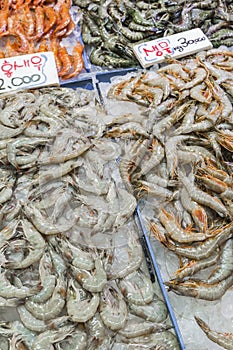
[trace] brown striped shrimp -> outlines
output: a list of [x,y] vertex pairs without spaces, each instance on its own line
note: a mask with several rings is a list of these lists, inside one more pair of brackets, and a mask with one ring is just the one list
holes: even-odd
[[222,245],[221,250],[219,261],[216,269],[214,269],[209,277],[204,282],[213,284],[223,280],[229,277],[233,272],[233,240],[229,239]]
[[175,279],[179,281],[183,280],[187,277],[189,277],[200,271],[202,271],[201,270],[214,265],[218,260],[218,254],[215,253],[208,257],[201,260],[191,260],[175,271],[174,276],[175,274]]
[[211,301],[219,299],[225,294],[226,290],[230,288],[233,284],[233,275],[230,275],[229,277],[223,280],[213,284],[209,284],[198,280],[192,280],[190,279],[184,282],[180,282],[174,279],[164,283],[169,287],[169,289],[180,295],[182,295],[197,298]]
[[177,242],[182,243],[188,243],[200,241],[204,241],[205,239],[217,234],[217,232],[215,231],[197,232],[190,230],[190,228],[183,229],[178,222],[174,215],[165,210],[165,208],[162,208],[159,214],[159,219],[165,228],[167,233],[171,239]]
[[189,194],[190,198],[198,203],[206,206],[212,209],[217,212],[220,216],[223,216],[228,217],[229,215],[228,211],[224,205],[218,198],[214,197],[203,191],[198,188],[195,185],[192,180],[191,180],[187,177],[180,171],[178,173],[180,182],[183,184]]
[[194,316],[195,319],[197,323],[205,334],[206,334],[208,338],[217,344],[225,349],[232,350],[233,348],[233,333],[225,332],[223,333],[218,331],[212,330],[210,328],[207,323],[206,323],[200,318],[196,316]]

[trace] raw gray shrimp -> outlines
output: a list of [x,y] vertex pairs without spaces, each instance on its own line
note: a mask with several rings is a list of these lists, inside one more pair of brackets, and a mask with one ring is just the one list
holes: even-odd
[[37,229],[40,232],[46,235],[51,235],[56,234],[67,231],[73,227],[75,222],[74,220],[66,220],[66,223],[62,224],[53,224],[44,218],[40,211],[35,207],[23,206],[23,210],[29,220],[31,220],[33,224]]
[[190,279],[184,282],[180,282],[180,283],[176,280],[172,280],[168,282],[165,282],[166,285],[177,294],[207,300],[211,301],[219,299],[223,296],[227,289],[229,289],[233,284],[233,275],[232,275],[227,278],[217,283],[212,284],[208,284],[200,281],[192,280]]
[[39,267],[40,282],[42,286],[42,289],[36,294],[28,298],[28,300],[30,300],[36,303],[43,303],[49,299],[52,295],[55,288],[56,282],[56,278],[53,274],[52,268],[53,268],[51,260],[49,255],[46,251],[40,260]]
[[15,298],[10,299],[2,297],[0,297],[0,307],[14,307],[18,306],[19,302],[20,303],[19,299]]
[[72,333],[63,340],[55,344],[55,346],[56,350],[74,349],[77,350],[83,350],[87,349],[87,342],[88,338],[87,334],[84,330],[76,328]]
[[136,316],[129,314],[125,327],[121,329],[118,333],[119,335],[130,339],[150,334],[154,332],[160,332],[165,330],[171,327],[161,323],[159,323],[146,321]]
[[24,147],[32,148],[38,145],[42,145],[47,143],[49,139],[45,138],[35,138],[29,139],[31,138],[20,137],[22,138],[17,138],[15,141],[8,143],[7,148],[7,155],[9,163],[11,163],[14,167],[18,168],[17,157],[17,153],[19,152],[19,148],[26,148]]
[[59,239],[59,244],[65,253],[66,256],[70,256],[69,259],[70,260],[72,265],[78,268],[86,270],[93,270],[95,266],[94,261],[94,259],[91,254],[80,247],[74,245],[70,243],[70,241],[65,239],[61,239],[60,241]]
[[25,307],[26,306],[20,305],[22,306],[18,306],[17,310],[19,314],[21,321],[26,328],[32,331],[39,332],[43,332],[47,330],[48,326],[45,322],[44,320],[40,320],[34,317]]
[[107,278],[106,273],[103,267],[102,261],[101,261],[100,257],[96,257],[95,260],[95,269],[93,274],[88,271],[72,267],[73,273],[75,274],[75,278],[81,283],[82,287],[88,291],[93,293],[102,291],[102,290],[104,286],[107,282]]
[[68,325],[61,327],[57,330],[48,330],[39,334],[40,335],[35,336],[31,349],[33,350],[37,350],[52,349],[51,346],[55,343],[60,341],[64,339],[72,333],[75,327],[72,323],[71,325]]
[[18,262],[7,262],[6,265],[8,268],[19,269],[25,268],[40,260],[44,252],[46,243],[42,236],[41,235],[34,227],[30,222],[23,218],[22,222],[22,226],[24,234],[25,235],[27,240],[32,247],[31,249],[29,246],[29,253],[22,261]]
[[195,319],[197,323],[205,334],[206,334],[208,338],[217,344],[225,349],[232,350],[233,348],[233,334],[228,332],[220,333],[222,332],[211,330],[210,328],[202,319],[196,316],[194,316]]
[[153,301],[150,303],[142,306],[131,303],[129,305],[129,309],[131,313],[136,315],[148,321],[157,323],[165,321],[167,317],[168,313],[166,305],[164,302],[155,296]]
[[126,297],[128,301],[128,302],[133,303],[137,305],[144,305],[150,303],[153,299],[154,294],[153,287],[151,280],[143,273],[139,270],[128,275],[121,280],[119,281],[119,285],[122,292]]
[[6,298],[25,298],[35,294],[41,289],[39,288],[41,287],[37,286],[30,288],[23,286],[20,288],[15,287],[14,285],[10,283],[10,282],[7,278],[6,272],[4,272],[0,274],[0,296]]
[[100,302],[100,316],[105,326],[114,331],[121,329],[125,326],[126,321],[128,313],[127,308],[126,302],[125,302],[123,297],[117,287],[117,286],[112,283],[107,285],[103,288],[101,297]]
[[40,171],[37,178],[34,179],[33,182],[34,185],[39,184],[41,186],[51,181],[58,179],[72,171],[74,169],[81,166],[83,161],[78,158],[79,159],[72,159],[58,165],[54,166],[54,168],[51,167],[47,168],[49,170],[40,169]]
[[40,304],[35,302],[31,300],[26,300],[25,305],[26,309],[36,318],[42,320],[50,320],[58,316],[62,310],[65,304],[66,285],[63,280],[59,278],[55,287],[52,296],[45,302]]
[[89,297],[90,296],[85,295],[85,299],[82,295],[82,294],[86,294],[83,289],[79,286],[76,286],[74,280],[70,279],[68,285],[68,289],[66,305],[67,307],[67,312],[70,318],[73,322],[86,322],[92,318],[95,314],[99,305],[100,299],[98,294],[97,293],[93,294]]
[[[132,235],[130,235],[128,241],[127,248],[127,259],[126,257],[127,264],[119,264],[119,259],[117,255],[118,251],[121,255],[123,250],[122,246],[118,247],[117,243],[114,248],[113,259],[110,269],[107,275],[109,279],[123,278],[134,271],[138,268],[139,268],[142,262],[143,254],[143,252],[141,246],[135,239]],[[125,261],[125,257],[124,255],[124,259]]]

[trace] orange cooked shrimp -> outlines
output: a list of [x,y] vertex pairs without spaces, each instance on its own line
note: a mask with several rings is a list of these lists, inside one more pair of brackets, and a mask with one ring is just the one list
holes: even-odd
[[8,23],[9,9],[7,8],[8,9],[0,10],[0,37],[8,34],[7,29]]
[[67,27],[66,26],[66,31],[65,36],[69,36],[74,30],[76,26],[73,20],[71,18],[71,20]]
[[44,10],[41,6],[37,6],[35,9],[35,13],[36,27],[36,34],[34,38],[34,39],[38,40],[43,36],[44,32]]
[[57,24],[56,28],[54,32],[57,33],[61,31],[63,29],[67,27],[71,20],[71,18],[70,14],[69,9],[66,4],[62,4],[59,10],[59,14],[57,22]]
[[48,33],[52,29],[55,24],[57,20],[57,16],[55,11],[52,7],[46,6],[44,8],[44,13],[45,17],[44,22],[44,34]]
[[70,79],[79,74],[82,70],[84,66],[84,63],[82,55],[84,47],[83,46],[79,41],[74,47],[72,53],[72,59],[73,71],[70,73],[62,77],[62,79]]
[[28,38],[32,36],[33,36],[35,29],[35,23],[34,12],[30,10],[28,6],[27,5],[24,9],[24,17],[25,21],[24,21],[23,25],[25,32],[25,33],[27,37]]
[[61,60],[62,64],[62,68],[60,72],[58,73],[59,77],[63,77],[63,76],[68,74],[72,68],[72,61],[70,55],[68,53],[66,48],[60,46],[58,50],[59,57]]
[[51,42],[51,46],[50,48],[54,54],[56,66],[58,73],[61,71],[62,67],[62,62],[59,55],[59,46],[58,42],[56,38],[52,38]]

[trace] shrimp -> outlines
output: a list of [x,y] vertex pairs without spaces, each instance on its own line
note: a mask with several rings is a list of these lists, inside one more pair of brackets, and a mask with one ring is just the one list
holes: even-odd
[[56,234],[67,231],[73,227],[75,222],[73,221],[68,221],[62,225],[60,224],[52,224],[45,219],[39,210],[34,207],[24,206],[23,210],[27,217],[37,229],[40,232],[46,235],[51,235]]
[[184,229],[180,226],[176,219],[174,215],[169,213],[163,208],[162,208],[159,214],[159,218],[161,222],[166,229],[166,231],[170,238],[180,243],[188,243],[198,241],[203,241],[207,238],[213,235],[215,235],[218,233],[215,231],[197,232],[193,232],[189,229],[191,228]]
[[62,3],[58,13],[57,23],[56,21],[56,27],[54,31],[55,36],[56,34],[57,33],[66,27],[67,27],[71,20],[71,17],[69,11],[69,7],[66,5],[68,4]]
[[84,67],[84,63],[82,55],[84,47],[83,46],[79,41],[73,48],[72,53],[72,64],[73,70],[72,72],[62,76],[62,79],[70,79],[76,76],[81,72]]
[[[70,278],[68,285],[68,290],[66,306],[67,306],[67,312],[70,318],[73,322],[86,322],[92,318],[95,314],[99,305],[100,299],[98,294],[97,293],[93,294],[89,297],[87,295],[81,287],[77,287],[74,280]],[[86,294],[84,299],[82,294]]]
[[186,245],[178,246],[172,241],[162,235],[152,222],[150,226],[152,231],[159,241],[169,249],[173,251],[177,254],[191,259],[199,260],[207,258],[219,247],[228,239],[233,237],[233,228],[231,223],[226,225],[222,227],[216,235],[207,239],[202,242],[198,242],[191,245]]
[[142,319],[138,317],[133,315],[129,315],[127,322],[124,328],[120,330],[119,330],[118,334],[127,338],[131,339],[132,342],[133,338],[134,338],[147,335],[156,332],[160,332],[172,327],[161,323],[151,322],[143,320]]
[[181,196],[180,197],[182,205],[191,215],[195,223],[201,231],[206,232],[208,224],[207,218],[207,214],[204,208],[191,199],[185,187],[183,187],[180,192]]
[[212,209],[217,212],[220,216],[223,216],[228,217],[229,215],[228,211],[221,201],[215,197],[212,196],[197,188],[192,181],[189,180],[183,173],[179,171],[179,179],[180,181],[184,186],[189,194],[190,198],[198,203],[206,206]]
[[30,288],[23,286],[19,288],[15,287],[12,283],[11,285],[10,281],[7,279],[6,272],[4,272],[0,274],[0,296],[6,298],[25,298],[35,294],[41,289],[39,288],[41,287],[37,286]]
[[43,35],[44,33],[44,8],[40,7],[42,6],[38,6],[35,8],[35,12],[36,28],[36,33],[34,37],[34,39],[38,41]]
[[40,320],[34,317],[25,307],[25,306],[22,305],[17,308],[17,310],[18,312],[21,320],[24,326],[28,329],[32,331],[39,332],[43,332],[47,330],[48,326],[43,320]]
[[211,102],[212,96],[212,92],[207,89],[206,91],[206,85],[205,83],[201,83],[201,84],[196,85],[190,89],[190,97],[191,97],[195,100],[199,101],[199,102],[208,104]]
[[25,305],[26,309],[36,318],[42,320],[50,320],[58,316],[62,310],[65,304],[65,299],[66,287],[64,281],[60,278],[59,278],[55,287],[52,296],[44,303],[40,304],[35,302],[31,300],[26,300]]
[[125,302],[123,297],[117,287],[117,286],[112,283],[105,286],[102,292],[102,296],[100,302],[100,316],[105,326],[114,331],[121,329],[125,326],[128,313],[127,310],[127,306]]
[[206,334],[208,338],[217,344],[225,349],[232,350],[233,348],[233,333],[226,332],[222,333],[218,331],[215,331],[211,330],[209,326],[200,318],[196,316],[194,316],[195,319],[197,323],[205,334]]
[[90,292],[94,293],[97,292],[101,292],[104,286],[107,282],[107,278],[106,273],[103,267],[101,259],[98,256],[95,260],[95,270],[93,274],[90,273],[90,272],[72,267],[73,272],[74,270],[75,277],[81,284],[83,288]]
[[158,323],[165,321],[167,317],[168,313],[166,305],[163,301],[159,299],[155,296],[153,300],[148,304],[144,305],[138,305],[131,303],[129,305],[129,310],[131,313],[143,318],[147,321]]
[[222,247],[221,255],[220,256],[220,260],[218,263],[217,267],[211,274],[205,282],[213,284],[223,280],[229,277],[233,272],[233,240],[231,239],[230,239],[226,241]]
[[192,297],[211,301],[219,299],[223,296],[227,289],[229,289],[233,284],[233,275],[232,275],[227,278],[226,279],[219,282],[213,284],[209,284],[199,281],[195,281],[190,279],[184,282],[179,283],[177,280],[172,280],[168,282],[165,282],[165,286],[166,285],[177,294]]
[[68,53],[66,48],[61,46],[58,49],[58,54],[61,61],[62,67],[62,69],[58,71],[58,76],[62,78],[63,76],[68,75],[72,68],[72,61],[70,55]]
[[211,256],[201,260],[192,260],[188,262],[180,268],[179,269],[175,271],[175,276],[176,280],[183,280],[185,277],[190,276],[191,276],[196,273],[203,269],[204,269],[213,265],[216,264],[216,263],[218,259],[218,254],[212,254]]
[[70,335],[73,331],[75,327],[75,325],[71,324],[72,325],[68,325],[58,328],[60,329],[54,330],[48,330],[39,334],[40,335],[35,336],[31,349],[35,350],[53,349],[53,346],[51,349],[52,344],[56,343],[64,339]]
[[119,281],[119,285],[122,292],[126,297],[128,301],[128,302],[133,303],[137,305],[144,305],[150,303],[153,299],[154,295],[153,286],[151,280],[144,274],[139,270],[136,271],[128,275],[121,280]]
[[48,254],[49,253],[44,253],[44,254],[40,260],[39,267],[40,282],[42,286],[42,289],[36,294],[27,299],[36,303],[43,303],[49,299],[52,295],[55,288],[56,282],[56,278],[54,274],[53,273],[52,268],[53,268],[51,260]]

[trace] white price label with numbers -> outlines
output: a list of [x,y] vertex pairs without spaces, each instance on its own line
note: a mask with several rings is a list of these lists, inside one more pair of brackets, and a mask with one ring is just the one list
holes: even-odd
[[0,59],[0,93],[4,93],[7,92],[21,89],[25,89],[43,86],[55,85],[59,85],[59,80],[58,76],[53,52],[40,52],[36,53],[12,57]]
[[140,63],[144,67],[148,67],[161,62],[165,60],[166,56],[178,58],[193,54],[202,50],[212,49],[213,45],[212,44],[202,31],[201,29],[197,28],[187,31],[186,31],[169,36],[138,44],[133,47],[133,50],[136,56]]

